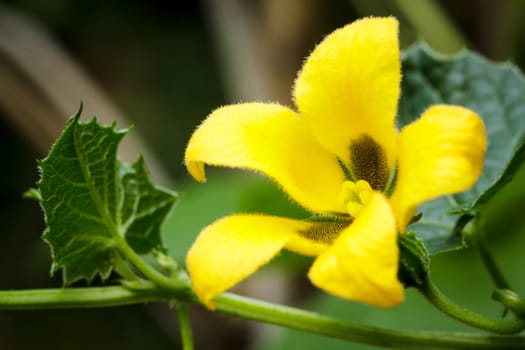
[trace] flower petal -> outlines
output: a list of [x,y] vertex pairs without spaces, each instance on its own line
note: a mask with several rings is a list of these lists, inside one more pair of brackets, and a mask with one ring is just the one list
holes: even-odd
[[328,292],[341,297],[383,307],[391,307],[400,303],[404,297],[403,287],[397,278],[399,255],[397,240],[397,233],[394,216],[387,200],[381,193],[374,192],[370,200],[357,218],[339,237],[330,248],[317,258],[311,268],[308,275],[313,284]]
[[211,300],[217,295],[233,286],[253,273],[260,267],[268,262],[277,255],[291,237],[298,231],[306,229],[310,224],[302,221],[259,215],[233,215],[221,219],[206,227],[199,235],[187,254],[187,267],[193,283],[194,291],[208,308],[214,307]]
[[417,120],[404,128],[401,132],[399,140],[399,152],[397,182],[391,201],[397,221],[399,230],[403,233],[411,220],[419,204],[443,195],[464,191],[473,186],[477,180],[482,170],[487,141],[484,126],[481,118],[472,111],[462,107],[446,105],[436,105],[431,107]]
[[306,119],[319,142],[352,168],[350,150],[352,143],[364,136],[372,139],[386,154],[388,169],[392,169],[395,162],[396,144],[395,118],[400,89],[400,58],[398,40],[398,21],[390,16],[389,18],[369,18],[358,20],[330,34],[319,44],[309,57],[296,81],[294,92],[296,103],[302,116]]
[[196,180],[205,181],[204,163],[212,165],[250,169],[262,172],[277,182],[293,199],[306,208],[317,213],[345,213],[344,205],[337,200],[341,186],[345,178],[335,156],[323,149],[312,137],[307,127],[298,115],[288,108],[276,104],[251,103],[247,104],[231,105],[216,110],[200,125],[191,138],[186,150],[185,161],[188,170]]

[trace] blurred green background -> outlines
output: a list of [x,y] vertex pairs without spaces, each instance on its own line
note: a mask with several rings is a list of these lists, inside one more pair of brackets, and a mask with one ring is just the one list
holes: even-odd
[[[200,229],[217,218],[232,212],[265,212],[300,218],[303,211],[288,201],[273,184],[255,175],[231,171],[210,171],[208,184],[200,185],[189,179],[182,164],[184,147],[194,127],[215,107],[236,101],[276,101],[290,105],[290,88],[305,56],[330,31],[358,17],[372,15],[396,15],[401,21],[401,40],[404,48],[420,36],[441,52],[453,52],[465,45],[494,60],[511,60],[523,69],[525,65],[525,2],[519,0],[479,1],[339,0],[233,0],[167,1],[155,0],[69,1],[5,0],[0,6],[0,167],[0,215],[3,225],[0,240],[0,289],[59,287],[60,275],[49,278],[50,260],[48,247],[39,238],[44,226],[38,205],[22,198],[22,193],[37,181],[36,159],[42,157],[70,114],[74,114],[82,98],[88,111],[108,120],[119,117],[119,127],[136,126],[129,137],[138,140],[138,150],[153,155],[146,158],[155,178],[182,193],[182,199],[165,226],[164,237],[171,254],[180,261]],[[163,304],[95,310],[24,311],[14,312],[0,311],[0,349],[101,349],[124,348],[176,349],[180,347],[175,313]],[[240,292],[362,322],[404,329],[468,330],[431,309],[418,294],[408,291],[406,303],[393,310],[381,310],[338,300],[315,291],[304,277],[309,260],[286,253],[236,289]],[[230,318],[195,308],[192,312],[197,349],[350,349],[363,349],[367,347]],[[525,295],[525,281],[522,269],[525,240],[522,210],[525,200],[525,170],[521,172],[492,205],[486,228],[492,250],[515,289]],[[432,262],[432,271],[438,285],[457,302],[496,318],[503,311],[490,299],[491,283],[474,253],[468,250],[436,256]],[[62,59],[75,63],[72,70],[66,69]]]

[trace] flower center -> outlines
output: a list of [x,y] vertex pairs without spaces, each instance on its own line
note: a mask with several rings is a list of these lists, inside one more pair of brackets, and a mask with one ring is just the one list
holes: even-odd
[[345,181],[342,186],[342,193],[341,191],[340,199],[346,207],[347,211],[351,217],[356,218],[361,212],[364,206],[370,198],[373,190],[369,183],[364,180],[359,180],[355,182],[351,181]]
[[387,157],[383,148],[370,136],[366,134],[363,134],[353,141],[350,146],[351,170],[356,180],[362,179],[368,182],[373,189],[379,191],[384,191],[388,181],[389,175],[389,171],[387,163]]

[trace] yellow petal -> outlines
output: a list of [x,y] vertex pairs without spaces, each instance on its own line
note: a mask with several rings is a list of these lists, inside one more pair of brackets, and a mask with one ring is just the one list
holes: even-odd
[[464,191],[473,186],[477,180],[482,170],[487,141],[484,126],[481,118],[472,111],[462,107],[446,105],[435,105],[430,108],[417,120],[404,128],[401,132],[399,140],[399,152],[397,182],[391,201],[397,221],[400,232],[404,232],[419,204],[443,195]]
[[279,253],[289,239],[298,231],[306,229],[310,224],[306,222],[269,216],[253,215],[232,215],[219,220],[206,227],[199,235],[187,255],[187,266],[193,285],[194,290],[198,297],[210,308],[214,307],[212,300],[215,296],[228,289],[255,272],[260,267],[268,262]]
[[248,169],[262,172],[277,182],[296,201],[309,210],[320,213],[338,212],[344,213],[345,209],[338,199],[341,186],[345,178],[335,156],[323,149],[312,137],[307,127],[299,116],[288,108],[275,104],[251,103],[227,106],[216,110],[200,125],[191,138],[186,150],[185,163],[189,172],[199,181],[205,181],[204,164]]
[[358,218],[337,238],[332,247],[327,250],[316,259],[309,272],[309,277],[313,284],[322,289],[337,296],[378,306],[391,307],[400,303],[404,297],[403,285],[397,279],[399,252],[397,242],[397,233],[394,216],[387,200],[381,193],[374,192]]
[[309,57],[296,81],[294,92],[296,103],[302,116],[306,119],[319,142],[352,168],[350,149],[352,143],[364,135],[371,137],[386,153],[388,169],[392,169],[395,160],[396,144],[395,118],[400,88],[400,58],[398,40],[398,23],[396,19],[391,18],[367,18],[356,21],[330,34],[319,44]]

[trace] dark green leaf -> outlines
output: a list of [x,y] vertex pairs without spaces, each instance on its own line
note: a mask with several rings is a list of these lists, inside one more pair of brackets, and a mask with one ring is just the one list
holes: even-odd
[[426,108],[433,104],[445,103],[465,106],[477,112],[484,120],[489,142],[484,165],[484,171],[477,183],[471,190],[432,201],[420,207],[423,217],[420,221],[411,226],[423,240],[431,254],[462,247],[462,241],[458,219],[463,227],[473,211],[483,211],[484,207],[501,188],[510,181],[525,158],[525,81],[519,70],[509,63],[494,64],[474,53],[467,51],[452,57],[442,57],[433,52],[426,46],[420,43],[405,52],[402,59],[403,69],[402,95],[399,107],[397,123],[400,128],[417,119]]
[[162,244],[160,233],[161,226],[175,201],[176,198],[174,193],[158,189],[150,180],[143,159],[139,158],[140,159],[130,166],[122,163],[120,168],[125,170],[120,173],[121,185],[122,183],[123,200],[120,206],[122,214],[122,224],[125,229],[125,237],[127,241],[136,252],[141,254],[145,254],[155,249],[160,250],[164,250]]
[[142,159],[130,165],[122,163],[116,159],[117,146],[128,130],[116,131],[114,126],[102,126],[94,119],[87,123],[80,123],[80,112],[70,120],[65,130],[53,146],[48,156],[40,162],[41,179],[38,184],[38,189],[47,227],[42,238],[51,246],[53,258],[53,271],[63,268],[64,284],[83,278],[90,280],[98,273],[104,279],[109,275],[118,252],[118,241],[125,238],[134,250],[140,253],[147,253],[155,249],[163,249],[159,232],[160,226],[176,199],[173,193],[156,188],[150,181]]

